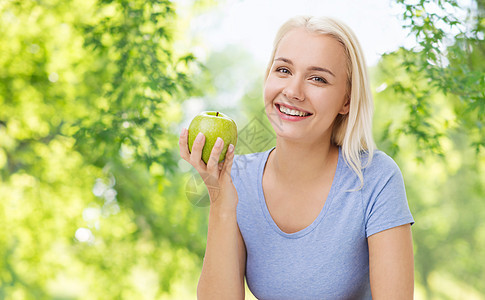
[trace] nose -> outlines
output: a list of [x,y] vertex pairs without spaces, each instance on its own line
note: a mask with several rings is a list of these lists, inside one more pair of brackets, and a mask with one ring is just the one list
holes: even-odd
[[304,99],[304,94],[301,80],[295,76],[287,81],[287,85],[285,87],[282,92],[284,96],[291,100],[303,101]]

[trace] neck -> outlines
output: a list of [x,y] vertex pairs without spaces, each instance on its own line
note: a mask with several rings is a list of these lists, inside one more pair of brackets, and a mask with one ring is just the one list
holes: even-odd
[[330,141],[312,142],[306,143],[290,141],[282,138],[277,138],[276,147],[272,152],[269,159],[269,166],[279,183],[286,184],[303,186],[306,184],[312,184],[322,176],[329,172],[333,172],[338,160],[338,147],[330,143]]

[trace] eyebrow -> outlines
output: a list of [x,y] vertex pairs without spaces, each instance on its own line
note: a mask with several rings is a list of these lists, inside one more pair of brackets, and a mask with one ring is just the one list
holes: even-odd
[[[309,70],[325,72],[330,74],[331,75],[335,77],[335,74],[328,69],[326,68],[316,66],[312,66],[308,68],[310,69]],[[276,58],[275,61],[282,61],[287,63],[293,65],[293,62],[289,59],[282,57],[278,57],[280,58]]]

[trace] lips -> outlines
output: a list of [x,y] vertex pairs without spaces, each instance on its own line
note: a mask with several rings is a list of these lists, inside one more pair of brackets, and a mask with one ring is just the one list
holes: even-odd
[[314,115],[311,113],[296,107],[287,105],[285,104],[275,103],[274,106],[276,112],[280,119],[284,121],[294,122],[303,121]]
[[308,116],[312,115],[312,113],[297,107],[285,104],[276,103],[275,106],[276,108],[279,112],[288,116],[297,117],[308,117]]

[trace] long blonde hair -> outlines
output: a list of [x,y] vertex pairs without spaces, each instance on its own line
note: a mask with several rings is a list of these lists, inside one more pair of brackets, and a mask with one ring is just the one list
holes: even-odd
[[[343,156],[346,162],[353,170],[359,178],[361,183],[359,190],[364,185],[363,178],[362,169],[370,164],[376,147],[374,142],[372,133],[373,99],[371,91],[363,52],[359,43],[353,31],[346,25],[341,22],[331,18],[325,17],[299,16],[290,19],[281,26],[275,37],[272,54],[265,75],[265,81],[268,76],[271,69],[276,51],[281,40],[290,30],[297,28],[304,28],[311,32],[331,36],[341,43],[344,47],[347,60],[347,96],[350,101],[350,106],[349,113],[344,115],[339,114],[334,122],[331,142],[336,145],[341,147]],[[363,152],[367,153],[368,158],[363,166],[361,158]]]

